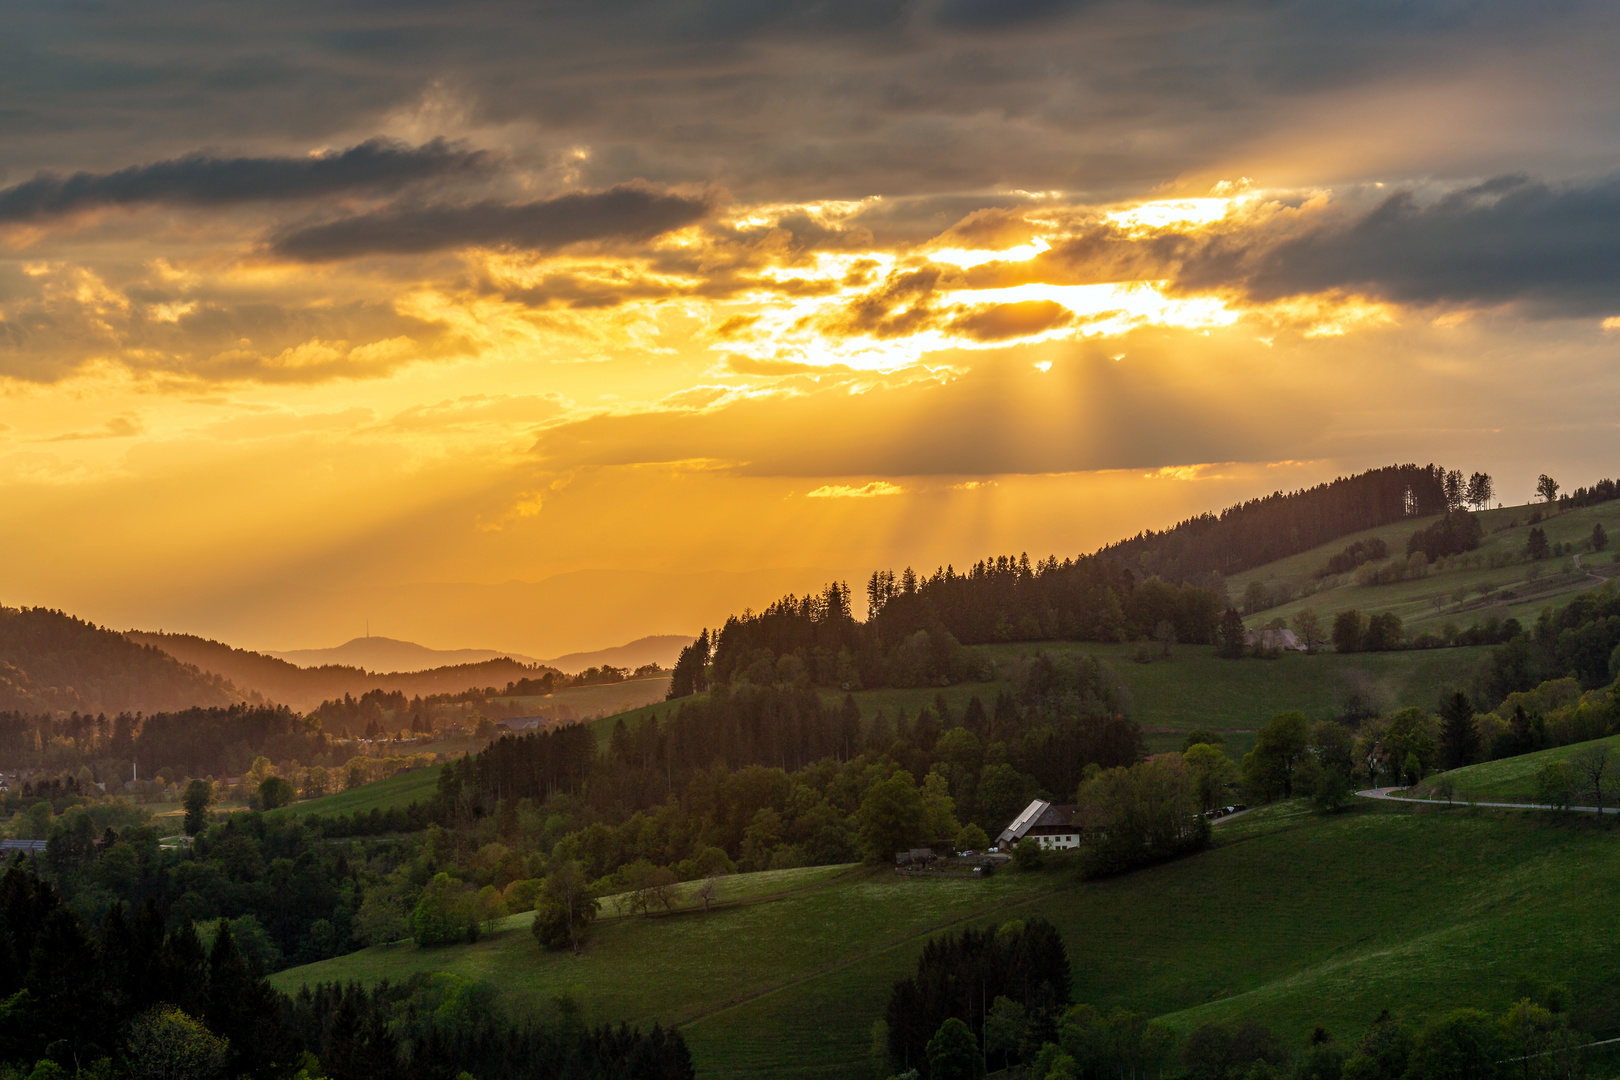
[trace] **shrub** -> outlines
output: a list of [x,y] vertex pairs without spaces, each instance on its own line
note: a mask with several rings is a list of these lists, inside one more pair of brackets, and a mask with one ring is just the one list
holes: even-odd
[[1020,871],[1033,871],[1038,869],[1043,865],[1045,853],[1041,845],[1035,838],[1026,836],[1016,844],[1013,850],[1013,863]]

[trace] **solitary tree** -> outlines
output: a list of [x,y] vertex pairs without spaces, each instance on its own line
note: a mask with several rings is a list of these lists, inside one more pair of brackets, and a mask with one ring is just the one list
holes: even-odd
[[1315,653],[1326,641],[1326,633],[1322,620],[1313,609],[1307,608],[1294,615],[1292,627],[1296,635],[1305,646],[1308,652]]
[[214,799],[213,787],[206,780],[194,779],[187,784],[182,801],[185,811],[184,827],[187,836],[195,836],[206,827],[208,819],[208,810]]
[[1538,479],[1536,491],[1538,496],[1546,502],[1550,503],[1556,500],[1559,488],[1559,483],[1547,474],[1541,474]]
[[1609,746],[1595,745],[1580,751],[1571,757],[1570,763],[1582,791],[1590,790],[1601,814],[1604,803],[1604,787],[1612,762]]
[[600,911],[600,902],[587,888],[585,873],[577,862],[564,863],[545,878],[537,903],[532,932],[543,947],[553,949],[569,947],[576,953],[590,923]]
[[1601,523],[1594,524],[1590,540],[1592,548],[1595,552],[1604,550],[1608,543],[1608,536]]
[[1295,774],[1308,751],[1308,730],[1305,716],[1297,712],[1275,715],[1270,722],[1259,730],[1255,747],[1244,757],[1242,767],[1244,787],[1256,801],[1267,801],[1280,797],[1292,797]]

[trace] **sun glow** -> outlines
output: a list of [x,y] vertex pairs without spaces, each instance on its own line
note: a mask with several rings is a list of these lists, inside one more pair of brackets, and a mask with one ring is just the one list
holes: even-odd
[[1030,243],[1002,250],[943,248],[928,252],[928,256],[932,261],[947,263],[966,269],[992,262],[1023,262],[1049,250],[1050,246],[1046,240],[1038,237]]

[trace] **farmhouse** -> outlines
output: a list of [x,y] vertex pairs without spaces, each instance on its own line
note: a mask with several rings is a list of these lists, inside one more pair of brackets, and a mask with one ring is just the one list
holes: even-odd
[[1246,646],[1259,648],[1272,651],[1308,651],[1306,643],[1300,640],[1292,629],[1247,629],[1244,634],[1244,642]]
[[1027,836],[1035,838],[1044,848],[1073,848],[1079,846],[1082,830],[1075,820],[1077,807],[1073,805],[1060,805],[1037,799],[1029,804],[1008,827],[999,834],[996,844],[1004,850]]

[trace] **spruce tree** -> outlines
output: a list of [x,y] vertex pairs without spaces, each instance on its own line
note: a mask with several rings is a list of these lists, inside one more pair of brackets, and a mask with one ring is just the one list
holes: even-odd
[[1441,710],[1440,739],[1440,751],[1443,769],[1452,769],[1461,767],[1473,762],[1477,756],[1479,745],[1479,734],[1473,718],[1473,706],[1467,694],[1459,689],[1446,700]]

